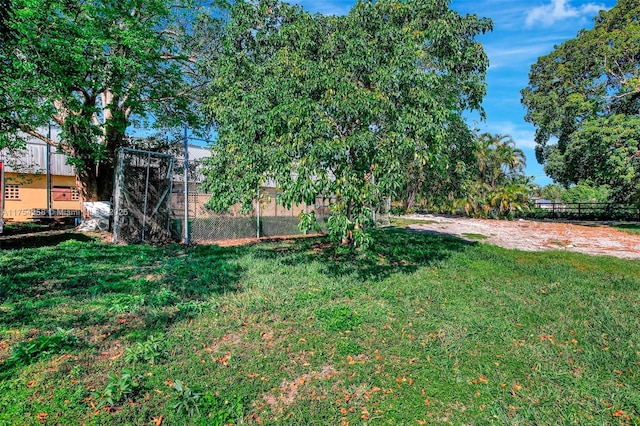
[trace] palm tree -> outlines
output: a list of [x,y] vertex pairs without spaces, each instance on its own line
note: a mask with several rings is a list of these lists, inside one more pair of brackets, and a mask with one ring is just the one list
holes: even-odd
[[478,154],[478,166],[480,174],[480,179],[494,189],[500,184],[512,177],[521,176],[526,164],[526,159],[524,153],[521,149],[517,148],[514,139],[509,135],[505,135],[484,133],[478,136],[479,153]]
[[478,175],[476,183],[469,185],[469,191],[467,195],[456,203],[458,207],[462,207],[470,215],[488,216],[492,213],[501,216],[513,214],[517,210],[527,209],[527,201],[531,188],[531,179],[524,176],[523,172],[526,162],[524,152],[518,148],[510,135],[484,133],[477,136],[477,145],[478,149],[477,158]]

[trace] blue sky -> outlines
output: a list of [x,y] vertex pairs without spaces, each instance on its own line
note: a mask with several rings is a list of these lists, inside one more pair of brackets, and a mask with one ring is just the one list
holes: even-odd
[[[487,74],[488,92],[483,105],[487,115],[486,122],[480,122],[478,118],[473,116],[469,118],[470,123],[482,132],[510,134],[527,156],[527,174],[535,177],[535,182],[541,185],[545,185],[551,182],[535,159],[534,150],[534,127],[524,121],[525,111],[520,102],[520,90],[527,86],[529,69],[538,57],[550,53],[556,45],[575,37],[580,29],[593,27],[593,17],[597,15],[599,10],[609,9],[615,5],[615,0],[452,0],[450,7],[464,14],[476,14],[494,19],[494,31],[478,38],[483,44],[490,60],[490,67]],[[355,0],[304,0],[296,2],[310,12],[328,14],[346,14],[354,4]]]

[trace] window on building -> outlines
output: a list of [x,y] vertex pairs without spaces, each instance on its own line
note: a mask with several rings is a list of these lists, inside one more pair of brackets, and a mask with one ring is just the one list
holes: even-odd
[[12,184],[8,184],[6,185],[5,186],[5,199],[10,200],[18,200],[20,199],[19,194],[19,185]]
[[79,200],[79,193],[77,187],[67,187],[57,186],[52,188],[53,201],[74,201]]

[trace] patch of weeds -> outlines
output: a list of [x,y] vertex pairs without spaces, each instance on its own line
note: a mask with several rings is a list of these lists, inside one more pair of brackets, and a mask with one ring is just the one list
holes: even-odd
[[128,369],[124,369],[120,376],[110,373],[108,374],[109,379],[103,391],[95,394],[94,397],[98,400],[101,407],[105,405],[113,406],[125,401],[133,398],[138,392],[141,386],[142,376],[134,373]]
[[145,342],[138,342],[127,348],[125,350],[124,358],[127,363],[134,364],[138,362],[143,362],[151,364],[156,364],[158,360],[166,356],[166,352],[163,346],[163,342],[162,338],[151,335]]
[[207,392],[200,400],[203,411],[207,412],[208,424],[216,425],[241,424],[244,413],[244,407],[242,400],[239,396],[233,397],[235,398],[224,399],[217,397],[212,392]]
[[[174,390],[175,400],[170,406],[179,413],[187,414],[190,417],[200,413],[199,408],[202,394],[193,390],[187,386],[180,380],[176,380],[172,385],[172,389]],[[214,422],[212,424],[220,424]]]
[[77,364],[72,367],[68,374],[71,379],[76,380],[80,379],[85,373],[85,370],[81,365]]
[[123,295],[119,295],[110,301],[110,305],[108,309],[109,312],[117,314],[134,313],[138,311],[144,304],[145,300],[144,296],[140,295],[130,295],[127,294]]
[[462,233],[461,235],[465,238],[471,240],[478,241],[482,240],[486,240],[489,238],[488,237],[482,234],[472,233]]
[[362,324],[362,320],[354,310],[347,306],[331,306],[329,307],[316,309],[315,314],[316,319],[323,323],[324,327],[327,331],[342,331],[351,330]]
[[203,313],[208,303],[201,301],[192,300],[188,301],[180,302],[174,306],[180,311],[181,316],[189,318],[194,317],[199,314]]
[[363,347],[355,342],[348,340],[341,340],[336,343],[336,352],[341,355],[345,356],[350,355],[357,355],[363,353],[364,351]]
[[167,306],[175,303],[179,298],[176,293],[171,290],[166,288],[162,288],[156,293],[151,295],[148,302],[149,306],[160,307]]
[[78,338],[72,334],[72,330],[64,330],[58,327],[55,333],[41,336],[29,341],[21,342],[13,348],[12,353],[8,361],[17,365],[28,365],[37,360],[55,354],[61,353],[72,349],[78,346]]
[[317,292],[306,292],[302,293],[296,293],[294,297],[296,301],[303,302],[309,302],[323,298],[322,297],[322,295]]

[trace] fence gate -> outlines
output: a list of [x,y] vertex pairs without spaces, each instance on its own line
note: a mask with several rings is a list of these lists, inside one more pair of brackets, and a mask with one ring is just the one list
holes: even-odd
[[171,199],[174,159],[173,155],[125,148],[120,148],[118,155],[114,186],[113,227],[113,242],[137,243],[142,242],[159,243],[171,241],[170,223],[171,217]]

